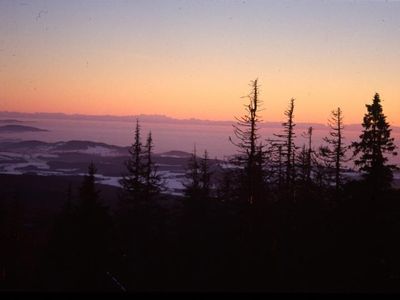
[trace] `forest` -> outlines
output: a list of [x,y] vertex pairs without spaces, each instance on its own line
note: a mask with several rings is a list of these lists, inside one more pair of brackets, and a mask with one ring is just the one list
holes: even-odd
[[[355,141],[346,141],[345,114],[340,107],[334,109],[328,122],[330,131],[322,146],[314,147],[312,126],[302,134],[304,144],[296,144],[295,99],[289,101],[280,132],[267,139],[260,134],[260,110],[268,108],[261,99],[258,80],[251,81],[243,115],[236,118],[230,139],[237,149],[237,154],[227,161],[222,173],[214,173],[214,163],[206,152],[198,154],[195,146],[188,162],[184,183],[185,193],[183,197],[166,194],[163,180],[153,160],[154,143],[151,132],[143,133],[138,119],[133,128],[132,141],[120,188],[106,193],[96,184],[96,165],[88,160],[87,174],[72,183],[65,177],[54,195],[62,205],[56,212],[29,214],[18,199],[23,190],[16,182],[13,193],[6,193],[5,178],[0,181],[0,291],[153,292],[400,292],[400,190],[393,186],[393,174],[399,167],[390,163],[390,157],[398,154],[379,94],[375,94],[366,108],[359,139]],[[351,164],[362,174],[362,180],[353,180],[344,174],[345,167]],[[177,206],[167,205],[171,201],[178,202]]]

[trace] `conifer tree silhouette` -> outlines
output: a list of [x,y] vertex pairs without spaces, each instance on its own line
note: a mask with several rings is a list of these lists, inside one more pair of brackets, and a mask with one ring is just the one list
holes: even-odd
[[235,158],[236,163],[243,168],[242,187],[245,194],[246,200],[249,204],[252,204],[263,196],[262,190],[264,183],[263,172],[259,169],[264,165],[265,157],[264,146],[260,140],[261,137],[259,133],[259,123],[262,122],[259,115],[260,107],[263,104],[259,97],[259,90],[258,79],[250,82],[251,92],[247,97],[249,100],[249,104],[245,105],[246,114],[238,118],[236,117],[237,122],[234,126],[234,133],[237,141],[233,141],[232,137],[229,137],[230,141],[238,148],[238,154]]
[[212,173],[210,170],[210,164],[209,159],[208,152],[209,151],[205,150],[203,156],[201,157],[199,165],[200,165],[200,169],[201,187],[201,193],[203,198],[206,199],[210,198],[211,194],[211,179]]
[[154,147],[152,133],[148,133],[145,144],[142,143],[141,136],[141,127],[137,119],[134,135],[134,140],[129,150],[130,155],[125,164],[127,172],[123,177],[120,182],[123,188],[120,197],[119,208],[117,212],[117,221],[119,232],[121,255],[128,263],[122,267],[127,274],[126,280],[142,284],[146,283],[154,267],[156,259],[152,256],[156,251],[156,239],[160,232],[161,212],[156,202],[159,197],[161,192],[165,190],[163,181],[161,175],[157,172],[157,167],[153,160],[153,151]]
[[334,168],[334,179],[336,192],[338,192],[342,185],[342,167],[344,163],[348,161],[346,158],[346,152],[348,148],[344,142],[344,136],[343,132],[344,128],[343,119],[343,115],[342,111],[339,106],[337,109],[332,111],[330,119],[328,121],[328,125],[330,129],[329,136],[323,138],[323,140],[327,145],[321,147],[319,152],[322,159],[326,164],[328,168]]
[[309,185],[311,182],[311,176],[313,164],[313,157],[312,140],[313,128],[309,127],[307,131],[308,132],[303,133],[303,138],[304,136],[307,140],[307,146],[303,145],[301,152],[299,153],[298,158],[300,169],[300,175],[302,183]]
[[106,273],[109,267],[110,239],[112,224],[108,209],[102,202],[99,196],[99,192],[96,188],[95,183],[95,175],[97,170],[94,164],[90,163],[88,169],[88,174],[84,178],[79,189],[79,197],[76,209],[76,223],[75,242],[77,243],[76,270],[77,275],[76,279],[76,288],[80,290],[84,290],[101,289],[101,286],[106,277]]
[[201,201],[201,174],[200,165],[198,161],[196,146],[194,146],[194,150],[189,159],[186,174],[186,180],[183,184],[185,188],[185,196],[193,202]]
[[364,172],[364,177],[374,192],[389,188],[393,178],[393,172],[396,168],[396,165],[387,164],[388,160],[387,156],[384,154],[393,155],[397,155],[396,146],[394,143],[394,138],[391,137],[391,131],[389,123],[386,120],[386,116],[384,115],[380,97],[378,93],[376,93],[371,104],[366,104],[367,112],[364,116],[362,125],[364,129],[362,134],[360,136],[360,141],[352,144],[355,155],[361,154],[355,161],[356,166],[358,166],[360,171]]
[[286,122],[282,123],[283,129],[283,134],[275,134],[281,141],[277,143],[282,146],[281,150],[281,154],[285,157],[284,161],[285,169],[285,182],[287,186],[293,186],[295,177],[295,170],[294,159],[295,155],[296,147],[294,140],[296,136],[294,130],[296,125],[294,122],[294,107],[295,100],[296,99],[292,98],[289,103],[289,107],[284,113],[287,118]]
[[144,149],[144,195],[145,201],[149,201],[159,194],[160,192],[164,190],[164,183],[160,175],[157,171],[157,168],[152,158],[154,145],[153,146],[153,141],[151,131],[148,134],[148,135]]
[[130,210],[136,205],[142,202],[147,202],[152,199],[164,190],[164,183],[160,175],[157,171],[157,167],[153,161],[153,152],[154,146],[151,132],[148,133],[145,145],[142,144],[141,137],[141,128],[138,120],[137,119],[135,131],[134,141],[129,150],[130,157],[128,159],[125,163],[128,174],[124,175],[120,182],[125,193],[124,198],[125,203]]
[[[134,141],[129,150],[130,157],[125,163],[128,174],[123,176],[120,182],[125,192],[124,199],[125,203],[128,207],[128,209],[132,208],[139,201],[143,201],[145,191],[146,183],[145,181],[146,177],[146,171],[144,163],[143,154],[143,146],[141,140],[141,136],[139,120],[137,120],[136,125],[134,137]],[[150,138],[150,143],[147,150],[151,152],[151,144],[152,140]],[[150,180],[150,171],[148,168],[147,173]]]

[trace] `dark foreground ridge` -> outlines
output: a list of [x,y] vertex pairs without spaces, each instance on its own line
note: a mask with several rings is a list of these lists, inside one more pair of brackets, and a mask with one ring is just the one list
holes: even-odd
[[[343,192],[343,203],[331,208],[328,195],[321,197],[315,189],[299,195],[297,204],[288,209],[281,203],[269,203],[255,210],[236,202],[223,202],[212,199],[205,201],[197,209],[189,205],[186,198],[161,194],[150,207],[137,208],[138,215],[131,219],[128,234],[134,239],[131,246],[122,243],[121,216],[118,212],[118,200],[119,188],[99,184],[95,185],[104,206],[109,208],[112,223],[107,226],[110,240],[89,253],[90,257],[100,256],[101,269],[86,268],[75,252],[85,247],[74,227],[81,231],[84,220],[75,219],[72,207],[78,207],[79,190],[83,176],[70,176],[0,175],[2,224],[0,262],[3,269],[7,270],[0,279],[0,289],[11,291],[101,291],[122,292],[121,288],[131,292],[161,291],[248,292],[400,292],[400,263],[398,259],[400,244],[396,237],[400,232],[400,191],[384,192],[374,206],[374,214],[367,209],[365,201],[368,197],[362,184],[349,184]],[[92,233],[85,233],[82,238],[92,240],[97,231],[94,227]],[[68,204],[71,208],[72,218],[68,221]],[[106,249],[107,253],[100,255]]]

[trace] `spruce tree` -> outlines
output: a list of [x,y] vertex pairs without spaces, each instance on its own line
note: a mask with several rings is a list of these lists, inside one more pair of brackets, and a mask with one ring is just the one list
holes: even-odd
[[200,200],[201,196],[201,172],[197,154],[196,147],[195,145],[193,152],[190,157],[188,163],[186,174],[186,180],[183,184],[185,188],[185,196],[193,202],[194,201],[196,202]]
[[79,189],[79,197],[76,209],[75,227],[76,231],[75,242],[78,247],[76,249],[76,273],[80,275],[76,277],[76,287],[80,290],[86,290],[101,289],[105,279],[105,275],[110,266],[110,245],[112,223],[107,207],[104,206],[99,196],[99,192],[96,188],[95,183],[95,175],[97,170],[94,164],[91,162],[88,168],[88,173],[84,178]]
[[344,137],[343,132],[344,128],[343,119],[343,115],[339,106],[337,109],[332,111],[330,119],[328,121],[328,125],[330,129],[329,136],[323,138],[323,140],[327,145],[321,147],[319,152],[320,156],[326,165],[330,169],[334,169],[334,179],[336,192],[338,192],[342,185],[342,167],[345,162],[347,162],[346,157],[346,152],[348,148],[344,142]]
[[[139,201],[143,201],[145,188],[146,184],[145,180],[146,174],[144,162],[143,157],[143,148],[141,140],[141,135],[139,121],[137,119],[134,137],[134,141],[129,150],[130,157],[128,159],[125,164],[128,174],[124,175],[120,182],[122,186],[125,193],[123,197],[124,200],[129,209],[136,205]],[[151,147],[149,150],[151,151]]]
[[365,179],[373,190],[375,192],[385,189],[390,187],[393,177],[393,170],[396,169],[395,165],[387,164],[389,158],[385,155],[397,155],[394,140],[391,136],[391,131],[389,123],[386,120],[386,116],[384,115],[380,97],[378,93],[376,93],[371,104],[366,105],[367,111],[362,122],[363,131],[360,137],[360,142],[353,142],[354,154],[360,156],[356,159],[355,163],[363,173]]
[[120,200],[117,221],[119,229],[119,237],[123,260],[127,262],[122,268],[127,272],[134,275],[125,278],[134,284],[145,283],[152,272],[153,264],[156,260],[152,257],[156,241],[155,240],[159,233],[161,219],[160,214],[160,210],[155,201],[160,192],[163,190],[163,183],[160,175],[153,160],[153,152],[154,146],[151,132],[148,133],[145,144],[142,143],[141,136],[141,127],[137,119],[134,137],[134,141],[129,150],[130,155],[128,159],[125,163],[127,171],[120,182],[123,188]]
[[296,136],[294,130],[296,125],[294,122],[294,104],[295,100],[293,97],[290,101],[288,109],[284,113],[287,118],[286,122],[282,123],[283,129],[283,134],[275,134],[275,136],[279,138],[280,142],[277,143],[281,145],[281,153],[284,157],[285,173],[285,181],[286,185],[291,186],[293,185],[295,176],[295,172],[294,157],[296,149],[296,144],[295,146],[294,140]]
[[[48,247],[45,253],[46,258],[42,266],[46,280],[44,280],[47,286],[42,288],[48,288],[52,290],[66,290],[74,288],[75,274],[78,269],[76,260],[80,254],[79,250],[81,246],[78,239],[78,235],[81,230],[79,222],[77,220],[76,208],[73,203],[72,185],[69,183],[66,194],[66,200],[61,211],[56,218],[49,238]],[[56,272],[59,276],[53,276]]]
[[307,139],[307,146],[303,145],[302,149],[298,156],[298,160],[300,168],[300,175],[302,183],[306,184],[310,184],[311,182],[311,177],[313,161],[312,137],[313,132],[313,128],[309,127],[307,131],[302,136]]
[[238,154],[235,158],[234,162],[242,168],[243,172],[241,178],[242,191],[244,192],[247,203],[252,204],[264,196],[262,191],[261,191],[264,186],[264,179],[262,176],[263,172],[259,168],[264,165],[265,158],[264,145],[260,142],[259,123],[262,122],[258,113],[259,113],[262,102],[259,97],[259,88],[258,81],[257,79],[251,82],[251,92],[247,97],[250,103],[246,105],[246,114],[240,118],[236,118],[237,122],[234,126],[234,132],[237,141],[233,141],[231,137],[229,139],[238,149]]
[[206,199],[210,198],[211,194],[211,178],[212,174],[210,170],[210,165],[209,161],[208,152],[209,151],[205,150],[203,156],[200,160],[200,171],[201,189],[201,193],[203,198]]
[[279,189],[283,187],[285,179],[284,160],[283,147],[281,141],[276,139],[272,139],[268,138],[267,141],[267,148],[266,152],[269,158],[267,161],[266,167],[268,171],[267,181],[273,184],[273,186]]
[[3,254],[5,259],[2,268],[5,286],[10,289],[15,289],[23,278],[24,270],[22,261],[24,249],[23,244],[26,235],[26,231],[23,225],[25,217],[25,208],[20,200],[19,191],[15,189],[12,196],[11,202],[9,205],[4,226],[4,237],[7,243],[0,245],[3,249]]
[[210,167],[209,163],[208,152],[205,150],[203,157],[199,158],[197,155],[196,148],[195,146],[193,153],[189,159],[186,174],[186,178],[183,184],[185,188],[184,194],[186,199],[185,201],[187,210],[188,210],[189,214],[194,214],[200,216],[204,214],[209,200],[211,196],[211,178],[212,174],[210,171]]
[[129,202],[128,206],[130,209],[134,206],[142,202],[147,202],[152,199],[162,191],[164,187],[162,179],[153,160],[153,150],[154,146],[151,132],[148,133],[145,145],[142,144],[141,137],[141,131],[139,122],[137,119],[135,131],[134,141],[129,150],[130,157],[125,163],[128,174],[124,175],[120,182],[125,193],[123,197],[125,202]]
[[84,177],[83,181],[79,189],[79,199],[78,208],[79,212],[85,215],[89,213],[98,205],[99,205],[98,200],[99,193],[96,189],[95,184],[95,175],[97,170],[93,162],[91,162],[88,167],[88,173]]
[[148,134],[148,135],[144,149],[144,195],[145,201],[149,201],[159,194],[164,188],[162,179],[160,175],[157,171],[157,168],[155,164],[152,159],[154,144],[153,146],[153,141],[151,131]]

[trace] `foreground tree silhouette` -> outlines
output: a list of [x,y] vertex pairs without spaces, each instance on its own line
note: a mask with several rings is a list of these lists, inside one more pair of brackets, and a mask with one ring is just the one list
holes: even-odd
[[163,183],[161,177],[157,172],[157,169],[152,159],[154,145],[151,132],[148,135],[144,147],[141,140],[141,131],[139,122],[137,119],[135,131],[134,141],[129,150],[130,157],[125,163],[127,170],[127,174],[123,176],[122,180],[120,182],[125,193],[123,196],[124,203],[128,209],[132,209],[137,204],[141,202],[148,202],[159,194],[163,189]]
[[234,133],[238,141],[234,142],[231,137],[229,138],[232,143],[239,148],[239,153],[236,157],[236,163],[242,167],[243,167],[242,188],[248,203],[252,204],[263,196],[262,190],[264,185],[264,181],[262,169],[265,160],[264,145],[260,142],[259,123],[262,121],[258,115],[262,102],[259,98],[259,89],[258,80],[256,79],[250,83],[252,89],[250,94],[247,96],[249,100],[249,104],[246,105],[246,114],[240,118],[236,118],[237,122],[234,126]]
[[146,173],[143,157],[143,153],[139,121],[137,119],[134,137],[134,141],[129,150],[130,157],[125,163],[128,174],[123,176],[122,180],[120,182],[122,186],[125,193],[123,198],[128,209],[131,209],[134,204],[139,201],[143,200],[146,183],[145,182],[146,175],[151,173],[149,169]]
[[186,180],[183,184],[185,188],[184,192],[186,197],[191,201],[195,203],[200,201],[205,202],[209,199],[211,190],[211,174],[210,170],[209,159],[207,150],[205,150],[203,157],[199,158],[197,155],[196,147],[195,146],[193,152],[189,159],[186,174]]
[[196,148],[195,146],[193,152],[189,159],[187,168],[186,173],[186,180],[183,184],[185,188],[184,192],[186,197],[193,202],[197,202],[201,200],[201,183],[200,166],[198,160]]
[[328,144],[320,148],[320,155],[326,164],[329,168],[334,167],[334,172],[336,194],[342,186],[342,177],[341,170],[344,163],[348,161],[345,156],[346,154],[347,148],[344,142],[343,129],[344,131],[343,119],[343,115],[340,107],[331,112],[331,117],[328,122],[328,125],[330,129],[329,136],[322,139]]
[[380,96],[376,92],[372,104],[366,105],[367,111],[364,117],[362,125],[364,129],[362,134],[360,136],[360,141],[352,144],[354,148],[354,154],[356,155],[360,154],[359,158],[355,160],[355,163],[364,174],[365,179],[372,189],[374,195],[381,190],[389,188],[393,178],[393,172],[396,168],[395,165],[387,164],[388,159],[384,154],[397,155],[395,151],[396,147],[394,143],[394,138],[391,137],[391,131],[389,123],[386,121],[386,117],[383,113]]
[[158,195],[164,188],[163,182],[160,175],[157,171],[157,168],[152,159],[153,151],[154,146],[151,132],[149,132],[144,149],[144,195],[145,201],[149,201]]
[[24,239],[26,235],[26,232],[23,225],[25,209],[20,200],[19,191],[15,189],[12,196],[11,202],[6,213],[4,223],[0,225],[4,225],[0,238],[4,244],[1,244],[3,257],[4,261],[1,266],[2,268],[0,277],[2,280],[0,284],[4,284],[5,287],[11,289],[18,289],[23,279],[24,272],[23,267],[23,259]]
[[67,200],[61,212],[56,219],[49,240],[44,268],[43,269],[47,284],[40,282],[45,289],[59,291],[107,291],[110,287],[114,289],[112,280],[108,277],[107,273],[113,270],[113,265],[112,242],[113,230],[112,222],[108,207],[104,206],[95,185],[96,166],[90,162],[88,172],[84,177],[78,191],[78,198],[75,204],[72,203],[72,191],[71,186],[68,187]]
[[195,146],[187,164],[185,180],[182,183],[185,188],[184,190],[183,209],[179,227],[180,239],[180,254],[185,283],[188,287],[195,288],[201,287],[204,282],[212,282],[212,273],[213,263],[211,263],[215,250],[212,246],[212,242],[216,235],[215,231],[217,230],[213,216],[215,209],[216,201],[212,201],[211,190],[211,185],[212,173],[210,169],[210,160],[206,149],[202,157],[197,156],[196,146]]
[[152,275],[155,279],[154,272],[156,261],[160,255],[155,253],[157,252],[157,237],[161,230],[163,221],[160,210],[156,203],[161,191],[164,189],[162,180],[153,161],[153,150],[154,146],[151,131],[148,135],[144,146],[141,140],[141,127],[137,119],[134,137],[134,141],[129,150],[130,155],[125,164],[127,171],[120,182],[123,188],[121,194],[117,218],[121,251],[120,255],[121,259],[121,273],[124,273],[124,278],[132,289],[147,289],[146,284],[149,284]]
[[205,150],[203,156],[200,161],[200,171],[202,186],[201,190],[203,198],[208,200],[211,196],[211,179],[212,173],[210,170],[210,164],[209,159],[208,152],[209,151]]
[[95,175],[97,171],[95,166],[92,162],[88,168],[88,173],[84,178],[79,190],[79,199],[76,210],[76,242],[78,246],[76,259],[79,276],[76,276],[78,289],[87,290],[94,290],[101,289],[104,284],[108,279],[106,274],[110,269],[110,260],[111,222],[111,218],[108,212],[108,208],[103,205],[100,199],[99,194],[95,186]]
[[[392,222],[392,211],[398,211],[398,202],[390,199],[394,194],[390,187],[393,179],[393,171],[396,166],[388,164],[388,155],[396,155],[394,140],[391,136],[391,130],[383,111],[380,96],[376,92],[371,104],[366,105],[367,110],[362,123],[363,130],[359,141],[352,143],[356,157],[355,164],[363,174],[364,181],[358,184],[349,184],[346,188],[348,194],[353,194],[349,201],[358,201],[356,210],[348,210],[348,215],[352,214],[350,220],[355,229],[352,236],[357,236],[357,244],[352,245],[352,249],[359,249],[363,252],[360,256],[359,268],[364,268],[365,280],[365,287],[369,284],[373,286],[377,284],[383,286],[383,282],[389,283],[387,276],[391,266],[385,262],[390,260],[387,249],[397,248],[398,241],[393,241],[393,236],[389,234],[394,228],[399,229],[397,222]],[[355,216],[359,218],[359,222],[354,222]]]
[[77,231],[76,208],[72,201],[73,196],[71,183],[69,183],[66,195],[66,200],[61,211],[56,218],[51,232],[49,238],[49,245],[45,254],[46,259],[44,261],[43,267],[45,276],[45,280],[39,280],[42,282],[46,282],[48,286],[43,287],[55,290],[65,290],[74,288],[72,284],[75,278],[76,266],[75,260],[76,260],[79,245],[77,245]]
[[296,125],[294,122],[294,104],[295,100],[296,99],[292,98],[289,103],[289,107],[284,113],[287,118],[286,122],[282,123],[283,129],[283,134],[275,134],[275,136],[281,139],[280,144],[282,146],[281,150],[281,154],[285,157],[284,163],[286,171],[285,172],[285,182],[287,186],[293,187],[295,176],[295,171],[294,160],[296,147],[294,141],[296,136],[294,130]]
[[303,133],[303,137],[307,139],[308,145],[303,145],[302,149],[297,158],[300,169],[300,180],[302,184],[310,185],[311,183],[311,176],[313,164],[313,157],[312,140],[313,128],[309,127],[307,131],[308,132]]

